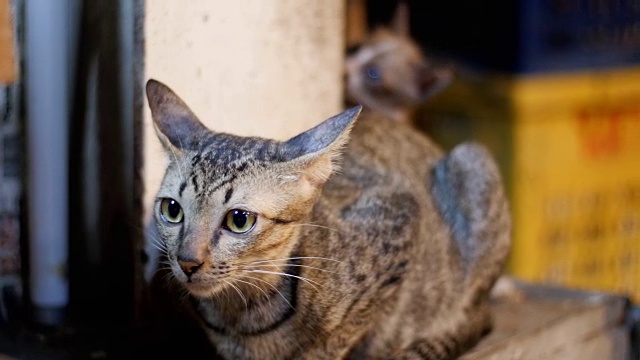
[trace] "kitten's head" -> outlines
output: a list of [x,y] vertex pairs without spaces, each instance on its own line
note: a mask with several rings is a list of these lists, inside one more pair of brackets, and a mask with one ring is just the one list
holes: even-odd
[[228,286],[230,279],[242,279],[246,274],[246,264],[255,261],[288,258],[297,245],[298,224],[307,218],[321,191],[323,185],[334,170],[340,149],[348,142],[348,134],[361,108],[352,108],[285,142],[252,137],[241,137],[212,131],[205,127],[179,97],[165,85],[152,79],[147,84],[146,90],[156,130],[170,161],[155,202],[154,213],[159,235],[166,245],[168,261],[174,276],[194,295],[208,296]]
[[420,48],[410,37],[409,32],[407,7],[404,3],[400,3],[393,20],[391,27],[381,27],[376,30],[356,48],[349,52],[346,61],[346,90],[347,96],[350,100],[382,113],[395,120],[405,120],[406,113],[419,105],[427,99],[446,87],[451,82],[453,75],[451,69],[434,65],[425,57]]

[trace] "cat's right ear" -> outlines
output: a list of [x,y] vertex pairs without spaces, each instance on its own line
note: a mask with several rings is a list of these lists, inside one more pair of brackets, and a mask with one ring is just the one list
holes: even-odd
[[207,135],[209,131],[199,120],[182,99],[177,96],[168,86],[154,79],[149,79],[146,85],[146,92],[157,134],[165,149],[174,153],[192,148],[198,140]]
[[335,169],[335,163],[342,149],[348,141],[350,131],[359,115],[363,107],[359,105],[346,110],[341,113],[326,120],[313,128],[306,131],[294,137],[282,144],[281,152],[284,158],[291,163],[301,165],[304,169],[302,173],[302,178],[306,179],[309,184],[316,186],[323,184]]

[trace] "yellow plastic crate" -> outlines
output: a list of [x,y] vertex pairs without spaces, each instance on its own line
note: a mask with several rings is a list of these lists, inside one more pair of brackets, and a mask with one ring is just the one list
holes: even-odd
[[427,104],[421,113],[420,126],[447,149],[468,138],[481,141],[491,149],[499,162],[508,190],[514,218],[514,241],[509,266],[510,273],[525,280],[562,285],[579,288],[619,292],[631,295],[635,302],[640,302],[640,67],[593,72],[515,77],[491,77],[480,79],[461,79]]

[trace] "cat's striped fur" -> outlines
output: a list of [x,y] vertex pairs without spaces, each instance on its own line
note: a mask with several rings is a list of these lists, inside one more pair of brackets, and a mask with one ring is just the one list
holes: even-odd
[[[169,270],[156,279],[171,282],[188,295],[187,307],[194,312],[220,356],[227,359],[451,359],[473,346],[491,327],[488,293],[501,273],[510,243],[510,217],[498,171],[487,151],[475,144],[462,144],[447,155],[423,135],[404,124],[378,120],[373,114],[358,118],[359,108],[352,108],[285,142],[217,133],[205,128],[177,95],[162,83],[152,80],[147,83],[147,94],[158,134],[171,160],[158,194],[159,203],[155,210],[158,232],[165,245]],[[239,236],[222,225],[230,209],[243,209],[258,215],[253,230]],[[182,223],[170,224],[162,216],[160,202],[168,197],[180,203],[184,214]]]

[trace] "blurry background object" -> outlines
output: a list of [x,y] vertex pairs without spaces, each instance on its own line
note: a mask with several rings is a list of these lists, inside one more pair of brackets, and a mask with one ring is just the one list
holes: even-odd
[[25,92],[27,148],[29,231],[29,291],[34,320],[42,324],[57,325],[62,323],[68,300],[67,262],[68,254],[68,136],[71,95],[70,72],[74,70],[69,63],[74,54],[70,43],[70,10],[68,1],[50,2],[46,0],[30,0],[25,2]]
[[[408,4],[401,0],[394,11],[394,15],[389,24],[379,25],[366,31],[359,43],[353,43],[348,50],[346,61],[346,92],[348,103],[364,105],[364,110],[377,113],[392,121],[410,124],[414,123],[415,111],[420,105],[449,85],[453,77],[453,71],[447,66],[437,64],[426,55],[410,35]],[[348,14],[356,24],[348,27],[348,39],[360,37],[367,22],[358,2],[348,7]],[[361,20],[357,20],[357,16],[362,16]]]
[[22,149],[21,96],[22,83],[18,75],[19,70],[18,28],[20,24],[15,15],[19,10],[19,6],[8,0],[0,0],[0,326],[11,326],[17,317],[17,311],[22,300],[21,257],[20,239],[21,231],[21,217],[23,208],[21,204],[23,187],[21,162],[23,153]]
[[460,80],[433,102],[425,105],[430,121],[426,130],[447,148],[463,140],[474,139],[487,144],[498,159],[509,190],[514,218],[514,241],[509,271],[520,278],[540,282],[611,291],[632,295],[637,302],[640,298],[640,145],[640,68],[614,68],[595,72],[578,72],[528,77],[491,76]]
[[419,40],[435,50],[441,51],[464,61],[467,66],[484,70],[514,73],[535,73],[555,71],[575,71],[579,69],[600,69],[637,64],[640,60],[640,4],[635,0],[524,0],[481,2],[470,0],[448,1],[414,1],[410,2],[415,16],[412,25]]
[[[433,56],[455,63],[456,76],[450,86],[424,104],[419,111],[417,125],[447,149],[462,141],[475,140],[488,145],[499,162],[508,187],[514,218],[514,245],[508,272],[519,278],[539,283],[610,292],[631,297],[636,307],[640,304],[640,204],[638,194],[640,187],[640,46],[640,6],[636,0],[610,1],[585,1],[577,0],[480,2],[468,0],[451,2],[408,0],[412,37]],[[367,0],[367,10],[369,27],[390,21],[397,0]],[[637,317],[629,322],[638,329]],[[635,335],[635,354],[640,343]]]
[[349,48],[360,45],[365,38],[369,31],[367,21],[367,0],[348,0],[346,3],[346,47]]
[[419,126],[447,148],[463,140],[478,140],[489,146],[499,161],[509,189],[514,216],[514,244],[509,271],[522,279],[586,289],[612,291],[629,295],[640,303],[640,145],[640,6],[637,1],[585,1],[573,0],[493,2],[489,4],[464,0],[456,2],[411,2],[416,36],[429,47],[455,60],[461,70],[454,83],[422,108]]
[[12,14],[12,9],[10,0],[0,0],[0,84],[10,84],[16,81],[17,77],[17,68],[15,52],[16,47],[14,21]]

